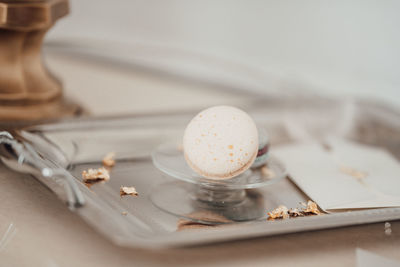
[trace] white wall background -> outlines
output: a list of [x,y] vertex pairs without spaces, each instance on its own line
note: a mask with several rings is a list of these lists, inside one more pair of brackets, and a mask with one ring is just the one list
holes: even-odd
[[112,40],[129,43],[147,43],[178,48],[233,60],[259,68],[272,75],[298,84],[301,88],[308,87],[328,94],[348,96],[376,97],[400,106],[400,1],[381,0],[369,1],[318,1],[314,0],[292,1],[285,0],[275,1],[247,0],[206,0],[198,1],[176,0],[117,0],[113,1],[95,0],[71,0],[71,14],[57,24],[48,36],[49,40],[81,39]]

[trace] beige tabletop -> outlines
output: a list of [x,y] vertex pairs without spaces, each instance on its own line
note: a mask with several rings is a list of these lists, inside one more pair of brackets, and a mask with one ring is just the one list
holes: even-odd
[[[15,173],[0,165],[0,266],[43,266],[47,267],[70,266],[199,266],[207,265],[216,266],[357,266],[357,248],[400,262],[400,221],[391,222],[391,233],[387,232],[383,223],[285,235],[190,248],[161,250],[128,249],[116,246],[101,236],[56,198],[54,194],[32,177]],[[63,78],[67,96],[78,100],[93,115],[116,115],[120,114],[150,112],[175,109],[200,108],[209,105],[224,103],[241,103],[247,99],[240,95],[235,95],[203,85],[192,85],[165,77],[160,78],[142,71],[132,69],[122,71],[107,64],[101,64],[51,52],[48,53],[48,63],[56,73]]]

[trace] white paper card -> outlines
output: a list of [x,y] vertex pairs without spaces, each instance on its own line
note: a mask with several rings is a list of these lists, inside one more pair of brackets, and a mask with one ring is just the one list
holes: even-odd
[[325,146],[319,143],[306,143],[283,146],[275,149],[274,153],[285,165],[292,180],[311,198],[324,210],[354,209],[363,208],[400,207],[400,163],[390,154],[384,150],[374,147],[364,145],[341,139],[332,138],[324,142]]

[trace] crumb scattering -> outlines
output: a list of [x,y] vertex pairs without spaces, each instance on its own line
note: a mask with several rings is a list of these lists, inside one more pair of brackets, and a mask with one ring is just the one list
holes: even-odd
[[121,197],[126,195],[137,196],[138,196],[138,194],[135,188],[136,187],[132,187],[122,186],[120,188],[120,195]]
[[116,152],[111,152],[109,153],[103,158],[102,163],[104,167],[106,167],[110,168],[114,166],[115,164],[115,159],[114,159],[116,154],[114,153]]
[[102,167],[101,168],[95,169],[93,169],[91,168],[82,172],[82,177],[84,182],[89,184],[102,181],[106,181],[110,180],[110,177],[109,172],[106,168]]
[[282,205],[279,206],[275,209],[270,212],[267,213],[269,217],[268,216],[268,220],[283,219],[285,219],[295,217],[300,217],[314,215],[320,215],[321,213],[316,203],[310,200],[306,203],[308,204],[300,203],[304,206],[301,210],[298,208],[294,208],[288,209],[286,206]]

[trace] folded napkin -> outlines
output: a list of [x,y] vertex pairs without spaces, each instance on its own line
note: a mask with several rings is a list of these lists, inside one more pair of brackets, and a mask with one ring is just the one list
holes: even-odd
[[382,149],[337,138],[329,138],[325,143],[305,143],[282,146],[275,149],[274,154],[285,164],[292,181],[296,184],[325,211],[350,209],[393,207],[400,207],[400,164],[392,155]]

